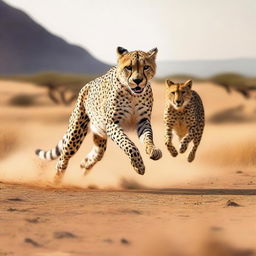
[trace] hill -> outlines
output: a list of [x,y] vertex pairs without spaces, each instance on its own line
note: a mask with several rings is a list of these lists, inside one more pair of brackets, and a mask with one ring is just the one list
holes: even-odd
[[110,67],[106,64],[101,62],[95,58],[86,50],[78,46],[70,44],[61,38],[52,34],[36,22],[24,12],[10,6],[1,0],[0,1],[0,74],[28,74],[38,72],[45,72],[49,71],[73,73],[79,73],[96,74],[105,72]]

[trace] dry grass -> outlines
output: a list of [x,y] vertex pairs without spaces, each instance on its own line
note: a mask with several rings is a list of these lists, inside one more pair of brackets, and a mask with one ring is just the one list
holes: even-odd
[[5,158],[17,148],[19,143],[19,138],[17,130],[11,129],[9,128],[11,127],[1,127],[0,130],[0,158],[1,160]]
[[248,137],[248,140],[239,142],[239,141],[234,142],[227,145],[224,144],[207,151],[202,155],[202,159],[213,164],[217,164],[221,166],[243,166],[247,167],[254,166],[256,165],[256,141],[254,140],[250,140]]

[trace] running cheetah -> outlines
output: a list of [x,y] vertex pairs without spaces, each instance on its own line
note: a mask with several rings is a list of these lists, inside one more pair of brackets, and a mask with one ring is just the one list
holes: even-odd
[[158,50],[155,48],[147,52],[139,51],[130,51],[118,46],[117,51],[118,58],[117,65],[113,67],[104,75],[90,82],[83,87],[80,92],[74,109],[70,118],[67,132],[59,142],[56,147],[48,151],[36,150],[36,154],[41,158],[51,160],[59,158],[56,167],[57,170],[56,179],[63,176],[71,157],[76,153],[88,131],[89,122],[93,137],[94,145],[91,151],[81,163],[81,167],[87,170],[91,169],[97,162],[101,160],[106,149],[107,141],[107,137],[110,137],[129,157],[132,165],[136,172],[143,175],[145,171],[144,163],[138,149],[132,141],[128,138],[123,129],[131,119],[136,120],[137,131],[138,137],[144,145],[146,152],[152,160],[156,160],[160,159],[162,155],[161,151],[154,146],[151,124],[151,114],[153,102],[152,88],[150,82],[155,74],[156,68],[155,58]]
[[204,109],[203,104],[199,95],[195,91],[191,90],[192,84],[191,79],[184,83],[174,83],[168,79],[166,82],[166,104],[164,113],[165,133],[165,144],[173,157],[177,157],[178,152],[172,144],[173,129],[178,136],[180,140],[180,145],[179,152],[183,154],[186,150],[190,142],[193,141],[193,147],[191,151],[188,156],[188,162],[192,162],[195,157],[196,151],[200,143],[204,128],[205,123],[204,118]]

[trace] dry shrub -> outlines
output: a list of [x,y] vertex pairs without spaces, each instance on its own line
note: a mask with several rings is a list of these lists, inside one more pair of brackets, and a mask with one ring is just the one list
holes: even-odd
[[4,159],[5,158],[12,152],[16,149],[19,143],[18,135],[17,131],[8,127],[1,127],[0,130],[0,159]]
[[256,141],[247,139],[249,140],[245,141],[239,142],[233,142],[232,144],[226,145],[220,145],[217,147],[211,149],[204,153],[202,157],[205,161],[215,164],[230,166],[255,166],[256,164]]
[[36,104],[36,100],[34,96],[32,95],[24,94],[20,94],[15,96],[14,96],[10,99],[9,104],[9,105],[14,106],[22,106],[26,107],[27,106],[31,106]]

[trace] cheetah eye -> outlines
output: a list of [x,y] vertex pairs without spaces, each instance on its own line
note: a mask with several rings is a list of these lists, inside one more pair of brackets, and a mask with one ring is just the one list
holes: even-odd
[[175,92],[174,91],[170,93],[174,94],[172,95],[175,95]]
[[144,70],[147,70],[151,67],[149,65],[145,65],[144,68]]
[[182,91],[183,96],[186,92],[187,91]]
[[132,66],[130,65],[131,66],[127,66],[124,68],[130,71],[132,70]]

